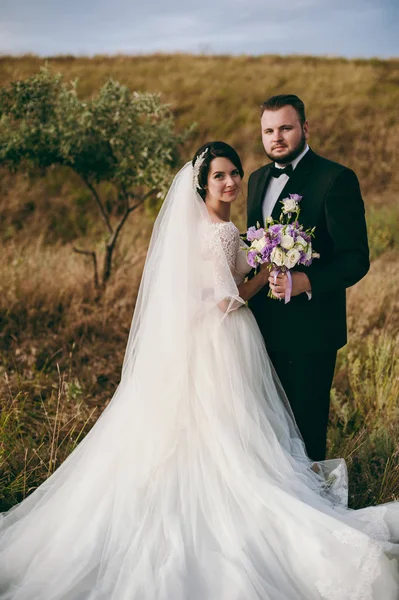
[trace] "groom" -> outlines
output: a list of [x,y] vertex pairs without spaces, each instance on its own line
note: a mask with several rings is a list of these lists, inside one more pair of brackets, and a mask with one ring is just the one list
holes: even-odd
[[[311,459],[322,460],[325,456],[330,397],[337,352],[347,342],[345,289],[353,285],[365,275],[369,268],[369,255],[363,202],[357,177],[352,170],[315,154],[307,144],[309,135],[303,102],[296,95],[278,95],[268,99],[261,107],[261,127],[264,149],[271,162],[251,174],[248,186],[248,227],[264,222],[268,215],[278,220],[281,210],[280,201],[291,193],[302,195],[299,220],[305,229],[316,226],[313,249],[321,255],[310,267],[298,267],[292,273],[292,297],[289,303],[268,298],[266,287],[248,301],[263,335],[269,355],[284,388]],[[284,298],[288,278],[281,274],[275,283],[272,276],[268,281],[275,297]]]

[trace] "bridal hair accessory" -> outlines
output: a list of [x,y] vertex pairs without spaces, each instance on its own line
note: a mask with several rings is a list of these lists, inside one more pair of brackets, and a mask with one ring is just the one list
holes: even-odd
[[205,159],[206,153],[207,153],[209,148],[207,147],[196,159],[194,163],[193,170],[193,184],[194,190],[201,187],[199,183],[199,175],[201,167]]

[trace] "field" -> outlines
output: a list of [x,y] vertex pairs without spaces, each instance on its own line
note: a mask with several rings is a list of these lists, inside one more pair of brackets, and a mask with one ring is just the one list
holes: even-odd
[[[179,129],[196,122],[196,131],[181,151],[183,162],[205,141],[221,139],[234,145],[242,157],[246,175],[265,162],[259,131],[258,107],[263,100],[274,93],[295,92],[305,101],[310,125],[310,144],[315,151],[354,169],[359,177],[366,205],[372,263],[370,273],[348,292],[349,343],[339,354],[334,384],[329,435],[329,457],[344,456],[348,462],[351,482],[350,501],[352,508],[399,498],[399,204],[398,200],[399,176],[399,124],[397,117],[399,102],[399,60],[350,60],[294,56],[233,57],[225,56],[153,55],[84,58],[60,57],[47,59],[51,69],[64,74],[66,81],[78,78],[79,95],[91,96],[110,76],[138,91],[162,92],[162,100],[171,104]],[[87,243],[100,249],[105,234],[89,193],[67,169],[53,169],[46,174],[10,174],[0,167],[0,511],[8,508],[38,486],[70,452],[99,416],[118,384],[123,355],[154,214],[146,207],[132,214],[118,245],[115,271],[103,297],[98,300],[92,287],[90,262],[72,251],[72,246]],[[34,56],[12,57],[0,57],[0,86],[37,72],[44,61]],[[243,229],[245,222],[245,198],[241,197],[234,208],[233,220]],[[113,192],[104,185],[101,191],[105,198]]]

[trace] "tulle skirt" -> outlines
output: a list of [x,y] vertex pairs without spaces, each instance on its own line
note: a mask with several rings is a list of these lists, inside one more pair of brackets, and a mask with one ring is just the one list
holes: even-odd
[[0,600],[321,600],[398,600],[399,503],[355,511],[347,509],[346,464],[340,460],[314,464],[309,460],[281,388],[266,353],[262,337],[251,312],[244,306],[221,319],[218,307],[196,321],[183,357],[170,339],[166,347],[154,349],[155,362],[148,360],[151,340],[129,376],[123,378],[113,398],[89,434],[56,472],[22,503],[0,517]]

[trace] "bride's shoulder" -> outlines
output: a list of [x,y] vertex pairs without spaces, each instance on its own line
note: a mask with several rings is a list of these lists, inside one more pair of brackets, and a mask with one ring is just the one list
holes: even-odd
[[239,235],[239,231],[235,224],[231,221],[212,221],[211,220],[210,225],[212,227],[222,235],[231,234],[235,236]]
[[202,242],[206,246],[208,251],[215,252],[219,250],[232,257],[237,252],[240,238],[239,231],[232,221],[207,221],[203,226]]
[[240,239],[239,230],[232,221],[213,221],[209,224],[214,233],[221,241],[223,246],[230,245],[238,245]]
[[235,225],[232,221],[217,221],[205,220],[201,222],[200,229],[202,232],[206,232],[213,236],[216,235],[225,237],[226,236],[230,236],[233,234],[234,236],[239,235],[239,231]]

